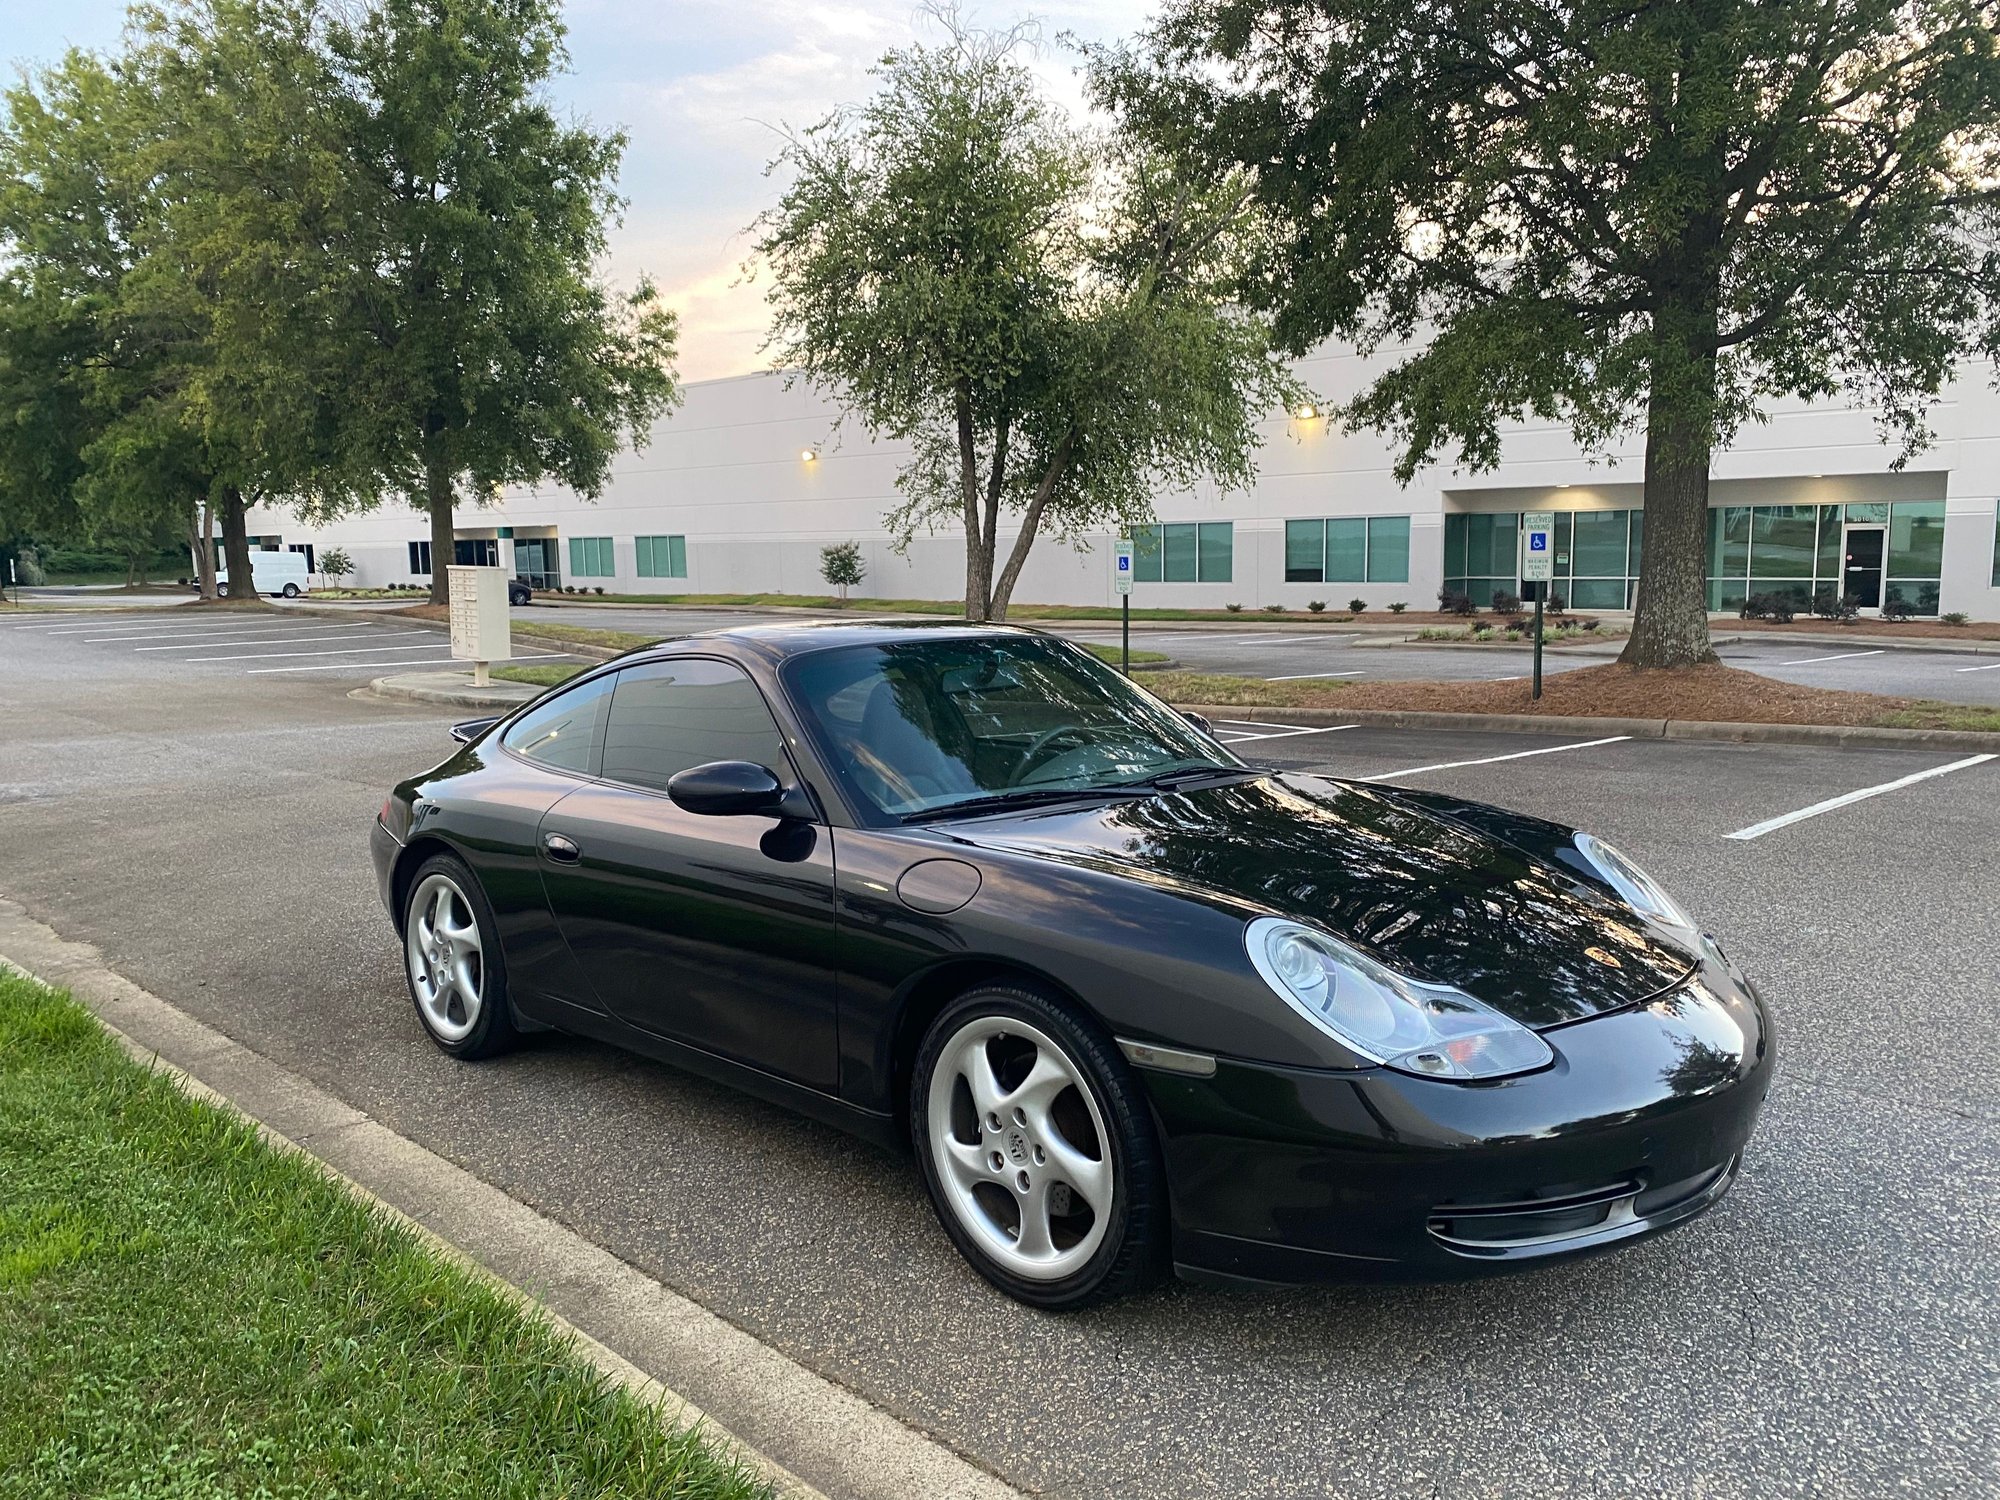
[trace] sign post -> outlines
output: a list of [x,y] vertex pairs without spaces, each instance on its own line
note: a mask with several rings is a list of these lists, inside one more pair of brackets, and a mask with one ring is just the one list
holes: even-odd
[[474,662],[474,685],[489,685],[489,663],[511,659],[511,632],[507,593],[508,574],[502,567],[458,565],[449,565],[449,617],[452,658]]
[[1522,581],[1535,583],[1535,610],[1533,632],[1533,663],[1532,698],[1538,701],[1542,694],[1544,601],[1554,568],[1553,536],[1555,525],[1554,512],[1527,512],[1523,516],[1523,532]]
[[1114,587],[1121,599],[1121,671],[1130,678],[1130,596],[1132,591],[1134,543],[1128,536],[1117,540],[1114,564]]

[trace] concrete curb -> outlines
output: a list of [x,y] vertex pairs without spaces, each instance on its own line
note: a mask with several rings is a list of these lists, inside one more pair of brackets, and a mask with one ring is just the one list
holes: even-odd
[[357,1194],[410,1226],[443,1255],[500,1284],[571,1337],[585,1359],[672,1419],[702,1424],[793,1500],[1023,1500],[1020,1492],[855,1394],[827,1380],[590,1242],[115,973],[92,946],[68,941],[0,896],[0,963],[71,992],[142,1062],[161,1067],[197,1095],[242,1114],[278,1146],[312,1157]]
[[[465,709],[513,709],[538,697],[545,690],[533,685],[499,681],[482,688],[471,686],[469,672],[396,673],[375,679],[365,688],[353,690],[348,696],[403,701]],[[463,679],[464,686],[458,685],[456,679]]]
[[1927,729],[1656,720],[1531,714],[1470,714],[1418,711],[1258,707],[1187,704],[1178,706],[1216,720],[1256,721],[1310,727],[1348,725],[1441,731],[1628,736],[1632,738],[1745,743],[1772,743],[1851,748],[1951,749],[2000,752],[2000,732]]

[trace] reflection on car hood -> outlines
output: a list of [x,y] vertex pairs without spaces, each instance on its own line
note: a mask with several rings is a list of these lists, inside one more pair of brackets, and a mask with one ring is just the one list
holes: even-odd
[[1451,984],[1531,1027],[1561,1024],[1643,1001],[1685,978],[1695,960],[1649,927],[1615,896],[1551,858],[1368,785],[1301,775],[1274,776],[1080,809],[1073,807],[953,823],[951,834],[972,844],[1102,869],[1194,895],[1312,922],[1415,977]]

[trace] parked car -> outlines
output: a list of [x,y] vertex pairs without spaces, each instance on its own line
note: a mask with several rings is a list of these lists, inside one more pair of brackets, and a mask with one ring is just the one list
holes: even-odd
[[[310,579],[305,554],[288,551],[253,550],[251,554],[253,585],[259,594],[298,598],[310,591]],[[217,568],[218,591],[227,589],[228,571],[226,565]]]
[[508,582],[508,602],[510,606],[522,606],[531,603],[533,598],[533,590],[527,582],[519,578],[511,578]]
[[803,624],[726,631],[664,643],[604,665],[502,719],[457,725],[461,750],[389,795],[371,835],[381,893],[397,928],[418,1020],[439,1048],[470,1061],[551,1026],[609,1041],[733,1084],[914,1154],[945,1233],[983,1276],[1025,1303],[1062,1309],[1123,1293],[1167,1269],[1228,1284],[1461,1275],[1604,1249],[1691,1220],[1730,1189],[1773,1070],[1772,1028],[1753,984],[1657,883],[1593,835],[1445,795],[1246,765],[1207,730],[1062,639],[1008,627]]

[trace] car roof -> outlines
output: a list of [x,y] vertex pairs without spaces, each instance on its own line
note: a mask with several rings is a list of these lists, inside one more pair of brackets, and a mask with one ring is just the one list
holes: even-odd
[[882,645],[918,641],[1039,638],[1045,633],[1021,626],[949,621],[847,621],[814,619],[727,627],[662,642],[632,654],[636,657],[678,654],[705,644],[730,644],[773,664],[808,653],[861,645]]

